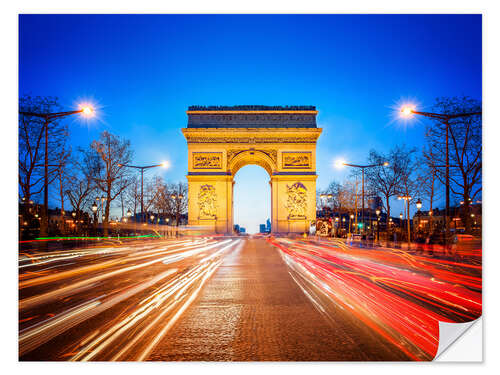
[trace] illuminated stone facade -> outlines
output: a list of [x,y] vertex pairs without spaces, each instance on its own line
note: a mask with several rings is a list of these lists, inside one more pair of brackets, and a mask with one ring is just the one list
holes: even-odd
[[309,224],[316,219],[316,142],[322,130],[316,126],[316,108],[308,106],[284,107],[249,106],[236,106],[232,107],[190,107],[188,111],[188,126],[182,130],[188,144],[188,218],[190,226],[203,226],[217,233],[233,233],[233,195],[234,177],[238,170],[249,163],[263,167],[270,175],[271,197],[271,230],[275,233],[301,233],[309,230]]

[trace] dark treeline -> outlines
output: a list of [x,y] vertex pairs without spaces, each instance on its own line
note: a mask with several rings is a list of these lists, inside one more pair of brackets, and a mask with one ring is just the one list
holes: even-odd
[[[373,149],[369,151],[364,164],[369,165],[378,165],[388,162],[389,166],[379,166],[365,169],[365,205],[370,198],[381,197],[379,210],[385,212],[386,223],[385,227],[390,229],[391,212],[391,200],[398,197],[412,197],[409,204],[414,206],[418,199],[422,201],[432,225],[432,213],[436,207],[436,203],[445,197],[445,176],[446,154],[445,141],[446,129],[443,123],[435,119],[429,119],[426,126],[424,146],[420,150],[402,145],[398,145],[384,153]],[[482,123],[480,115],[451,119],[449,125],[449,141],[450,189],[452,196],[452,205],[460,207],[458,215],[465,228],[465,233],[472,233],[473,214],[471,206],[473,202],[481,202],[482,182]],[[329,194],[329,203],[334,211],[352,213],[361,210],[361,182],[360,171],[356,169],[345,182],[332,181],[326,190],[318,192],[318,196]],[[481,112],[481,102],[467,97],[456,97],[452,98],[437,98],[431,112],[435,113],[454,114]],[[318,209],[325,203],[318,198]],[[448,216],[448,225],[454,219]]]
[[[124,165],[133,163],[133,150],[130,141],[105,131],[85,148],[73,149],[68,145],[70,133],[64,119],[50,122],[47,147],[48,151],[48,177],[50,201],[60,208],[57,212],[61,217],[56,224],[49,225],[48,235],[75,233],[71,222],[80,223],[83,234],[89,234],[89,227],[95,227],[99,217],[102,217],[102,227],[104,235],[108,234],[109,225],[112,221],[116,222],[146,218],[153,214],[157,217],[169,218],[168,222],[173,225],[179,225],[181,217],[187,212],[187,184],[179,182],[167,182],[150,170],[144,180],[143,194],[144,214],[140,213],[141,189],[140,176],[136,170],[128,168]],[[44,122],[39,116],[19,115],[19,195],[21,203],[19,215],[21,229],[32,229],[24,231],[37,234],[44,212],[41,208],[45,183],[45,153]],[[57,98],[22,96],[19,103],[19,112],[52,113],[62,111]]]

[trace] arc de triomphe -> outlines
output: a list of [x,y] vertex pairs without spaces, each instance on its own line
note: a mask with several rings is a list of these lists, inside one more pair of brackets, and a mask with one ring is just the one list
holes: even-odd
[[316,142],[322,130],[316,126],[316,108],[312,106],[229,106],[210,107],[192,106],[187,110],[188,124],[182,131],[188,143],[188,224],[192,226],[204,226],[217,233],[233,233],[233,193],[234,177],[238,170],[247,164],[255,164],[263,167],[270,175],[271,195],[271,225],[273,233],[301,233],[309,230],[310,223],[316,219]]

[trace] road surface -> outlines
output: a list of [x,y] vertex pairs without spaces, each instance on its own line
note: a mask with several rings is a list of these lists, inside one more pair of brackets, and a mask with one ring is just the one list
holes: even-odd
[[262,239],[216,237],[145,242],[57,252],[21,254],[19,265],[19,360],[112,361],[144,360],[161,361],[201,361],[424,360],[432,358],[437,348],[436,321],[468,321],[481,314],[481,264],[476,261],[460,263],[445,259],[405,254],[392,249],[359,249],[335,242],[302,241],[279,238],[270,240]]

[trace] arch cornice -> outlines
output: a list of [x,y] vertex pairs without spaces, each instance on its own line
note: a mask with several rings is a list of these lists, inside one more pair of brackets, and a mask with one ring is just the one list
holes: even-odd
[[277,168],[276,162],[268,155],[264,151],[256,150],[244,150],[239,153],[230,160],[228,164],[228,173],[229,171],[233,177],[238,171],[240,169],[246,165],[258,165],[264,168],[268,173],[270,177],[276,172]]

